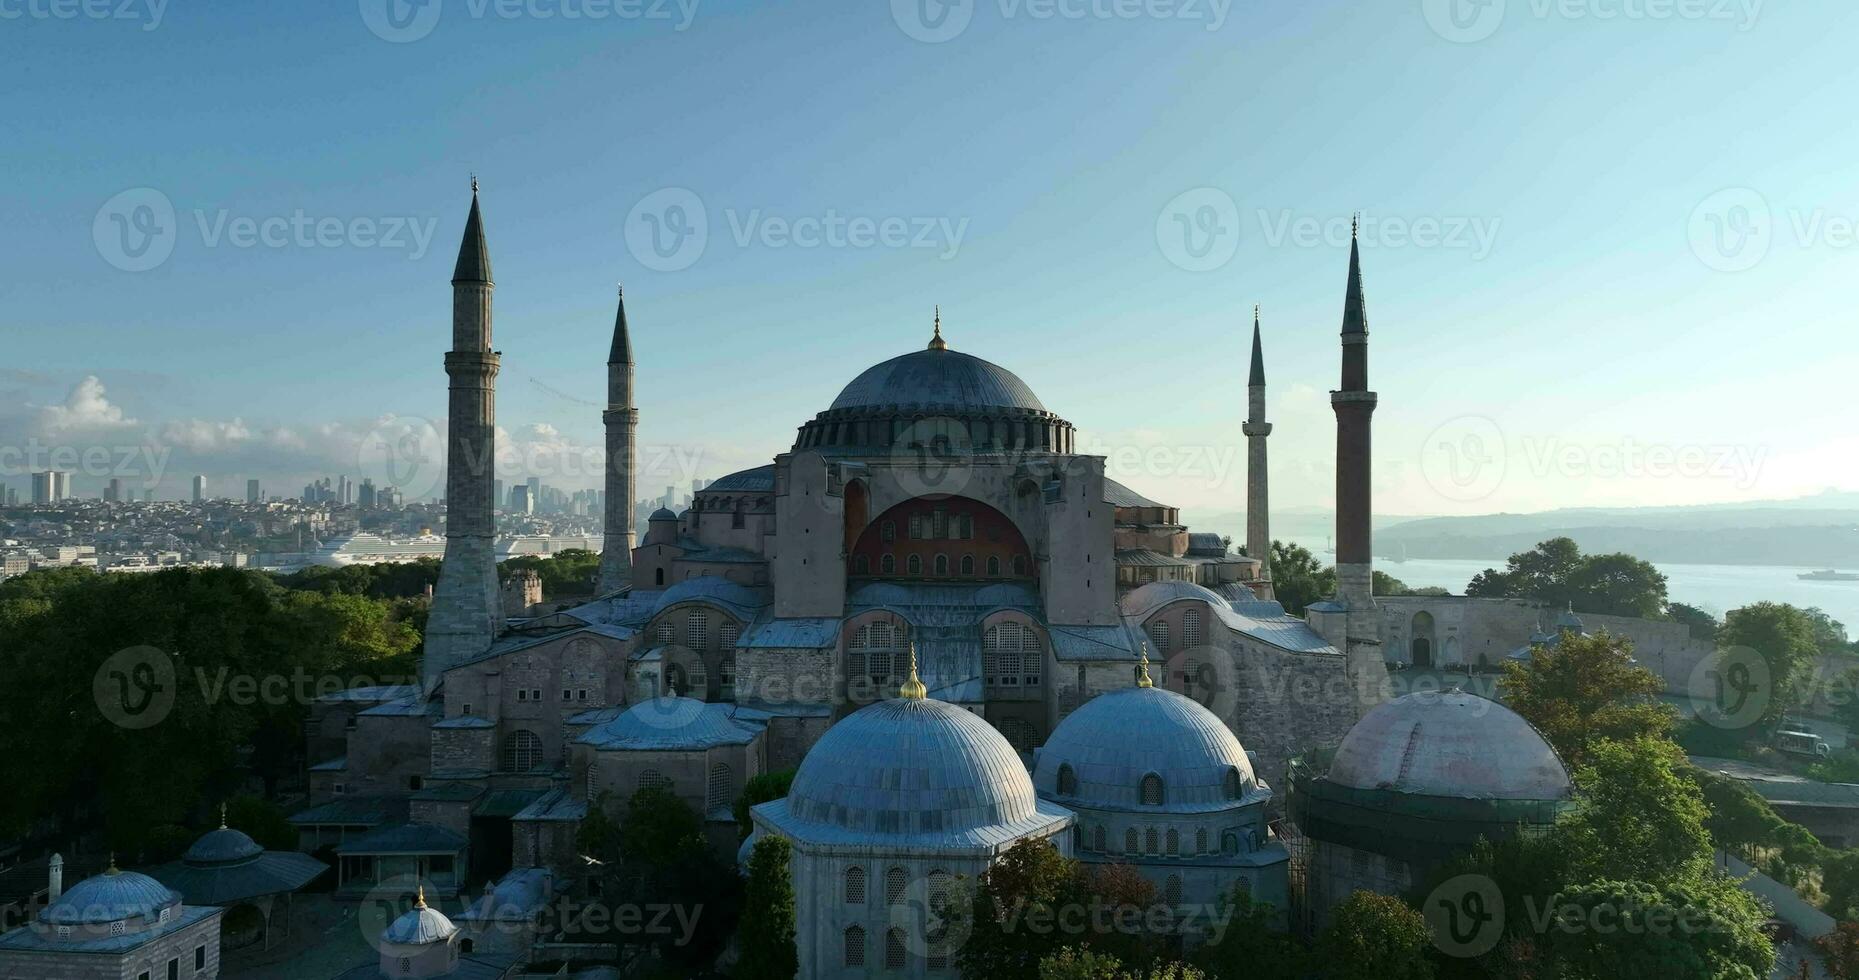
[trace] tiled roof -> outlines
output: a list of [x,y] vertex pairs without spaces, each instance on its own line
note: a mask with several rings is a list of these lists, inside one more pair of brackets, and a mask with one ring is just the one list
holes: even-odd
[[428,824],[408,823],[385,827],[337,845],[335,849],[337,854],[414,854],[451,853],[465,850],[467,839],[450,829]]
[[772,463],[735,472],[713,481],[705,487],[702,493],[719,492],[769,492],[774,489],[775,477],[775,467]]

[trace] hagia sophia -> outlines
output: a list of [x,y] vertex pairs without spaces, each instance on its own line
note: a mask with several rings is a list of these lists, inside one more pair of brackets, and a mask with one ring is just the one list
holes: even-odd
[[[937,315],[926,344],[858,372],[772,462],[713,480],[682,514],[660,509],[635,541],[635,341],[621,296],[608,358],[606,526],[596,599],[536,615],[506,617],[494,557],[493,476],[496,392],[491,254],[476,185],[453,279],[446,546],[417,685],[360,688],[318,700],[309,727],[311,805],[292,816],[305,851],[333,853],[340,897],[402,886],[412,906],[383,932],[381,961],[343,975],[506,977],[524,952],[472,940],[487,907],[520,909],[585,883],[575,832],[594,806],[620,807],[640,787],[666,787],[700,813],[717,852],[737,856],[771,834],[790,842],[801,978],[958,976],[950,943],[899,910],[987,867],[1020,840],[1044,840],[1083,863],[1131,865],[1170,907],[1210,906],[1241,890],[1277,909],[1286,928],[1310,928],[1357,887],[1398,895],[1459,846],[1553,820],[1571,797],[1567,771],[1538,733],[1507,708],[1466,693],[1412,694],[1392,700],[1383,638],[1396,626],[1371,593],[1368,328],[1360,249],[1352,244],[1345,286],[1336,410],[1336,593],[1297,618],[1274,600],[1269,568],[1266,389],[1261,325],[1255,315],[1243,435],[1248,445],[1247,537],[1242,551],[1182,524],[1179,510],[1108,479],[1103,458],[1075,452],[1075,428],[1009,369],[952,347]],[[90,878],[64,896],[110,889],[108,913],[75,920],[131,923],[101,940],[66,933],[54,917],[0,937],[0,977],[18,973],[19,957],[108,941],[131,966],[219,931],[212,903],[135,874]],[[747,842],[730,811],[750,778],[796,769],[788,796],[755,806]],[[471,903],[461,925],[434,906]],[[216,977],[217,951],[188,977]]]

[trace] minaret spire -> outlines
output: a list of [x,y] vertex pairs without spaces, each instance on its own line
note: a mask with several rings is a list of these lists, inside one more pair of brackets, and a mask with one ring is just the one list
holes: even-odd
[[446,468],[446,547],[429,619],[421,664],[422,690],[429,695],[437,689],[447,668],[486,650],[494,639],[500,607],[495,550],[494,484],[495,436],[495,383],[501,356],[492,349],[492,298],[494,286],[475,174],[472,200],[453,276],[452,348],[443,359],[449,382]]
[[1274,428],[1266,419],[1266,387],[1262,348],[1261,311],[1256,305],[1248,389],[1248,416],[1241,430],[1247,437],[1248,451],[1246,522],[1246,549],[1248,556],[1263,562],[1259,577],[1268,584],[1260,598],[1271,598],[1269,583],[1271,552],[1269,521],[1268,457],[1266,440]]
[[618,291],[617,309],[608,363],[608,405],[602,416],[606,439],[605,493],[603,547],[596,590],[603,594],[619,591],[632,583],[631,552],[635,543],[633,504],[635,496],[637,410],[634,405],[634,363],[622,285]]
[[1368,387],[1368,329],[1360,250],[1358,217],[1352,237],[1341,335],[1342,357],[1341,386],[1330,395],[1337,420],[1335,541],[1337,593],[1333,604],[1342,612],[1324,614],[1320,632],[1347,655],[1364,706],[1375,703],[1385,697],[1386,675],[1381,648],[1381,622],[1372,591],[1371,494],[1372,417],[1378,398]]
[[933,350],[947,350],[948,346],[940,334],[940,309],[939,304],[935,307],[934,320],[934,329],[933,336],[926,349]]

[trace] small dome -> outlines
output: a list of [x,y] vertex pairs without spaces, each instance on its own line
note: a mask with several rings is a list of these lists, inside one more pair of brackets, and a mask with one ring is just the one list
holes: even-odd
[[675,522],[679,519],[677,514],[673,512],[668,508],[661,507],[652,513],[648,518],[649,522],[653,522],[668,521]]
[[[1172,812],[1226,809],[1257,798],[1254,772],[1240,742],[1216,715],[1190,698],[1158,687],[1133,687],[1092,698],[1062,721],[1040,752],[1033,783],[1041,796],[1065,804],[1128,810],[1151,809],[1140,802],[1143,777],[1153,773],[1161,780],[1163,802],[1159,809]],[[1060,792],[1060,770],[1069,766],[1068,792]]]
[[846,386],[832,404],[831,410],[906,405],[967,410],[1018,409],[1045,412],[1044,406],[1024,382],[1008,370],[983,359],[953,350],[933,348],[902,355],[868,368]]
[[245,833],[223,827],[201,836],[183,855],[183,862],[192,865],[212,865],[234,863],[255,858],[264,853],[264,849]]
[[1380,704],[1368,712],[1347,734],[1333,758],[1326,778],[1331,782],[1358,789],[1383,789],[1419,795],[1479,799],[1549,800],[1566,799],[1572,790],[1568,774],[1556,752],[1524,718],[1497,702],[1452,689],[1444,692],[1417,692]]
[[680,696],[654,697],[637,703],[616,718],[590,730],[579,738],[577,742],[605,749],[665,751],[697,750],[720,746],[750,744],[762,729],[761,724],[737,721],[735,705],[707,702]]
[[947,834],[1033,819],[1040,808],[1027,772],[1015,750],[997,730],[975,714],[946,702],[905,698],[870,704],[829,728],[802,761],[785,802],[789,813],[799,820],[879,835]]
[[1124,595],[1119,601],[1119,610],[1123,615],[1136,618],[1144,618],[1157,609],[1172,602],[1185,599],[1206,602],[1217,610],[1230,609],[1230,603],[1219,594],[1204,586],[1191,582],[1179,580],[1165,580],[1144,584]]
[[424,904],[423,895],[417,904],[399,917],[384,931],[381,938],[384,943],[405,946],[427,945],[448,940],[459,930],[443,913]]
[[159,909],[179,903],[182,896],[152,878],[138,873],[111,871],[82,880],[40,913],[41,921],[56,925],[77,925],[102,924],[155,915]]

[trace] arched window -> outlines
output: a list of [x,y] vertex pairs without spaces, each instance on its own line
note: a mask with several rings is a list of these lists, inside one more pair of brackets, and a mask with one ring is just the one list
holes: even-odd
[[1144,839],[1144,851],[1146,854],[1153,855],[1157,854],[1159,849],[1159,839],[1157,830],[1153,827],[1150,827],[1145,830]]
[[670,780],[656,769],[644,769],[638,775],[636,781],[636,788],[640,790],[657,789],[672,790],[672,784]]
[[710,768],[706,792],[706,812],[715,812],[729,809],[733,800],[733,783],[731,766],[724,764],[716,764]]
[[1096,826],[1094,834],[1094,850],[1100,853],[1107,853],[1106,829],[1104,825],[1100,824]]
[[1038,686],[1042,681],[1043,656],[1037,635],[1020,623],[1008,621],[999,623],[987,629],[984,635],[984,676],[986,685],[997,688],[1019,689]]
[[885,969],[890,970],[901,970],[905,968],[906,948],[906,941],[903,929],[894,927],[887,932],[885,946]]
[[865,575],[869,574],[869,556],[862,554],[854,556],[854,573],[858,575]]
[[523,729],[517,729],[505,738],[502,751],[502,761],[504,772],[528,772],[539,768],[543,761],[543,747],[541,739],[533,732]]
[[1199,828],[1196,833],[1196,854],[1204,854],[1208,852],[1208,844],[1209,836],[1206,828]]
[[585,771],[586,784],[585,788],[586,798],[591,801],[597,796],[597,785],[598,769],[597,762],[590,762]]
[[975,561],[973,555],[963,555],[960,562],[960,571],[963,576],[973,576],[975,572]]
[[1137,853],[1139,849],[1138,840],[1138,832],[1133,828],[1128,828],[1125,833],[1124,850],[1125,854],[1133,854]]
[[989,556],[987,560],[987,575],[990,577],[999,577],[1001,573],[1001,566],[999,556]]
[[844,903],[854,905],[861,905],[865,903],[866,897],[866,871],[861,867],[855,866],[847,869],[844,875]]
[[672,642],[673,632],[673,625],[667,616],[658,622],[656,628],[656,642],[660,645],[667,645]]
[[890,553],[884,553],[880,559],[880,570],[882,574],[890,575],[895,573],[896,564],[894,555]]
[[1016,576],[1024,576],[1028,574],[1027,569],[1027,557],[1021,554],[1015,554],[1012,560],[1013,574]]
[[687,646],[694,650],[706,650],[708,645],[708,618],[702,611],[693,611],[687,614]]
[[908,574],[915,575],[921,574],[922,568],[922,560],[920,555],[916,554],[912,554],[907,557],[906,566]]
[[1076,774],[1068,762],[1060,765],[1057,774],[1057,791],[1060,795],[1069,796],[1075,795],[1077,791]]
[[906,873],[902,867],[892,867],[886,873],[886,904],[892,906],[900,905],[903,901],[906,887]]
[[1201,642],[1201,615],[1200,610],[1191,608],[1184,611],[1183,620],[1183,642],[1189,649],[1198,646]]
[[1166,831],[1166,848],[1168,856],[1180,856],[1180,837],[1177,829],[1171,828]]
[[939,577],[948,577],[950,568],[949,559],[946,554],[939,554],[935,556],[934,563],[935,575]]
[[895,540],[896,536],[896,525],[894,521],[890,520],[886,520],[881,523],[880,534],[881,540],[887,542]]
[[1161,806],[1164,801],[1164,787],[1161,777],[1154,773],[1149,773],[1142,778],[1140,786],[1140,803],[1147,806]]
[[1164,903],[1170,906],[1179,906],[1182,902],[1182,878],[1178,875],[1171,875],[1166,878],[1164,889]]
[[866,937],[865,930],[860,926],[854,925],[847,928],[844,933],[844,965],[848,967],[864,967],[866,959]]
[[1241,798],[1244,790],[1242,777],[1237,767],[1228,767],[1225,777],[1226,794],[1229,799],[1236,800]]

